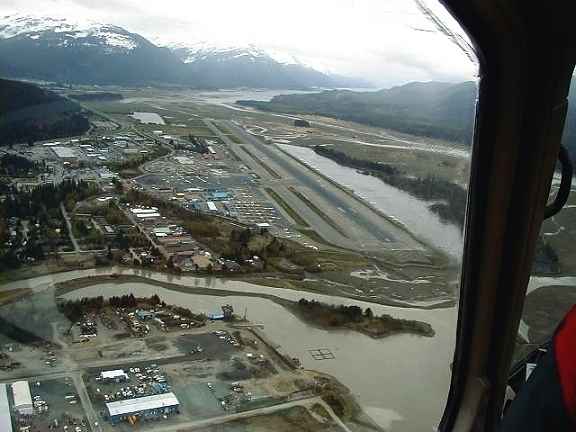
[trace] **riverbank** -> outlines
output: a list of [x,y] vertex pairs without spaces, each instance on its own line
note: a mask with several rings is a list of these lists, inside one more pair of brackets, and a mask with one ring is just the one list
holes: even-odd
[[[222,280],[243,282],[271,288],[283,288],[301,292],[343,297],[354,300],[365,301],[381,305],[405,308],[428,309],[450,308],[455,305],[455,286],[446,281],[456,279],[458,275],[440,263],[429,263],[417,262],[409,256],[405,256],[404,263],[392,261],[378,260],[380,268],[388,269],[394,277],[386,279],[385,285],[377,278],[369,279],[355,276],[361,272],[350,272],[338,258],[338,254],[329,257],[336,267],[333,271],[304,275],[278,273],[226,274],[221,275],[215,274],[208,275],[179,273],[162,271],[154,272],[139,267],[123,266],[96,266],[94,260],[83,256],[84,262],[59,266],[54,260],[44,265],[31,266],[3,274],[0,283],[0,289],[10,290],[14,284],[25,286],[25,280],[41,277],[56,277],[74,271],[94,271],[108,274],[127,271],[152,275],[156,273],[175,279],[191,277],[206,280]],[[367,268],[376,267],[376,263],[370,264],[371,259],[363,263]],[[427,279],[426,285],[422,283],[422,278]]]
[[429,300],[394,299],[390,297],[385,297],[381,295],[378,297],[373,296],[369,297],[351,292],[350,287],[341,282],[347,279],[344,275],[335,276],[328,279],[321,280],[317,279],[308,279],[300,280],[271,277],[258,277],[252,276],[244,277],[226,278],[229,280],[236,280],[266,287],[270,287],[290,289],[296,291],[327,295],[343,297],[354,300],[365,301],[380,305],[404,308],[412,308],[425,310],[451,308],[456,305],[456,300],[452,298],[440,298]]
[[430,203],[413,196],[402,190],[390,185],[375,177],[358,173],[356,169],[341,165],[331,159],[317,154],[312,148],[308,147],[286,144],[274,144],[277,148],[288,154],[300,163],[325,178],[340,185],[349,194],[356,195],[356,199],[371,208],[398,228],[406,232],[421,245],[422,249],[421,253],[429,255],[443,255],[451,262],[458,265],[461,260],[463,241],[461,229],[454,225],[445,223],[430,209]]
[[361,174],[373,176],[394,187],[404,191],[417,198],[431,203],[429,207],[431,211],[440,217],[441,221],[454,224],[462,230],[464,219],[467,193],[464,188],[454,183],[429,175],[423,178],[415,177],[391,165],[351,157],[345,153],[326,146],[317,145],[312,148],[316,154],[330,159],[340,165],[358,170]]
[[[64,300],[79,299],[85,297],[135,295],[146,297],[156,294],[169,304],[175,304],[194,310],[210,312],[217,311],[223,303],[233,305],[235,311],[258,326],[262,326],[271,340],[279,342],[290,355],[301,360],[304,369],[321,371],[335,377],[350,389],[366,412],[387,430],[420,431],[440,414],[444,402],[441,398],[431,401],[425,394],[444,394],[448,387],[456,314],[455,309],[443,309],[423,310],[415,308],[397,308],[316,293],[305,294],[294,290],[258,286],[247,282],[189,276],[175,276],[144,270],[102,268],[97,270],[75,271],[14,284],[12,288],[25,287],[33,288],[35,295],[21,302],[23,306],[34,305],[40,311],[57,301],[54,283],[90,276],[102,276],[120,272],[191,287],[208,288],[207,295],[193,294],[190,288],[178,291],[143,282],[112,284],[109,278],[104,282],[58,295]],[[389,314],[396,318],[429,322],[437,333],[434,337],[420,337],[405,333],[378,340],[349,330],[324,330],[303,321],[284,307],[258,294],[272,295],[296,302],[303,297],[334,305],[356,305],[364,309],[370,307],[375,315]],[[324,361],[317,361],[312,355],[316,349],[328,349],[336,358]],[[232,296],[223,297],[215,295],[219,291],[234,292]],[[420,392],[409,392],[409,398],[406,394],[410,388],[419,388]],[[382,391],[386,387],[395,388],[390,392]],[[363,370],[370,370],[370,374],[359,374]],[[250,297],[241,294],[252,293]]]
[[0,306],[16,301],[29,295],[33,290],[25,288],[16,289],[5,291],[0,291]]
[[432,250],[442,257],[443,255],[442,251],[435,248],[430,244],[412,233],[401,221],[391,217],[376,207],[371,203],[357,195],[354,190],[346,187],[314,167],[300,159],[284,149],[282,145],[275,144],[276,147],[283,153],[298,163],[313,171],[332,184],[347,194],[354,199],[360,204],[366,207],[383,218],[388,222],[398,228],[404,231],[417,243],[425,250],[428,249]]
[[108,283],[117,285],[138,282],[156,286],[184,293],[224,297],[231,296],[254,297],[267,299],[283,307],[299,318],[308,323],[326,329],[345,329],[358,332],[377,339],[383,338],[394,334],[407,333],[431,337],[435,334],[430,324],[419,321],[399,319],[388,316],[370,317],[366,316],[361,320],[346,319],[346,314],[341,311],[351,308],[358,308],[341,305],[336,307],[317,302],[308,302],[319,306],[322,313],[307,313],[302,306],[302,300],[296,302],[281,298],[271,294],[263,294],[240,292],[229,290],[216,290],[200,287],[192,287],[165,282],[134,275],[108,275],[106,276],[93,276],[75,279],[55,284],[57,296],[64,295],[75,290],[92,286]]

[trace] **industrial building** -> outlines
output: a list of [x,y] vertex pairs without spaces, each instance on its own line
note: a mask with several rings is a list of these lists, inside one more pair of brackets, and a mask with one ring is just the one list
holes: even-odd
[[52,150],[58,158],[59,158],[64,162],[74,163],[78,161],[78,157],[74,149],[66,147],[58,146],[53,146]]
[[6,384],[0,384],[0,431],[5,432],[11,432],[13,431],[11,419],[11,415],[8,398],[8,390]]
[[209,201],[206,203],[209,211],[213,212],[217,212],[218,210],[214,202]]
[[216,190],[210,190],[207,192],[207,196],[208,200],[215,201],[222,201],[227,200],[231,198],[231,194],[230,193],[226,191]]
[[14,409],[21,415],[33,415],[34,412],[32,400],[31,393],[28,381],[19,381],[12,384],[12,390],[14,405]]
[[131,211],[136,217],[140,219],[157,218],[161,216],[156,207],[151,207],[153,208],[137,208],[131,209]]
[[156,418],[165,415],[170,415],[178,413],[178,409],[180,404],[174,393],[166,393],[133,399],[117,401],[108,403],[106,405],[108,411],[109,419],[112,424],[117,424],[123,421],[127,421],[133,424],[137,422],[140,418]]
[[120,382],[128,381],[129,378],[125,371],[120,369],[121,370],[102,371],[100,375],[100,378],[102,381],[115,382],[119,383]]

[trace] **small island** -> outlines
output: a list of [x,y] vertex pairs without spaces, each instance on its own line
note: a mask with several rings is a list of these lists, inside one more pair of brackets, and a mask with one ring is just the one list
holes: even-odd
[[348,329],[360,332],[374,338],[383,338],[394,334],[407,333],[428,337],[433,337],[435,332],[430,324],[421,321],[400,319],[385,314],[379,316],[375,316],[370,308],[367,308],[363,311],[361,307],[357,306],[331,305],[312,300],[311,301],[301,298],[296,305],[295,311],[300,318],[310,323],[323,328],[332,329]]

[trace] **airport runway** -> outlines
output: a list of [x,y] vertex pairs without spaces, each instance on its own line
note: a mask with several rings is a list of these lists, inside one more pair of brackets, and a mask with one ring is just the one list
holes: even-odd
[[[262,177],[264,186],[272,188],[300,214],[326,240],[343,247],[366,251],[378,251],[384,249],[422,249],[423,245],[417,241],[406,231],[388,221],[368,206],[364,205],[344,191],[274,147],[264,143],[231,122],[222,122],[232,133],[239,137],[249,152],[279,175],[279,180],[241,149],[242,145],[233,143],[214,127],[220,137],[226,141],[246,163]],[[289,188],[291,187],[301,193],[318,207],[338,226],[336,230],[307,206]]]

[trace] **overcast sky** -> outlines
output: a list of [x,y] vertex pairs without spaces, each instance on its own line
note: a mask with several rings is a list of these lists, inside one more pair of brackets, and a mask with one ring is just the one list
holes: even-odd
[[[219,45],[253,44],[293,55],[310,65],[337,73],[365,78],[381,86],[388,86],[416,80],[460,81],[474,79],[476,67],[459,47],[447,37],[424,15],[414,0],[294,0],[288,1],[266,0],[37,0],[2,0],[0,6],[1,15],[17,13],[88,19],[121,26],[155,41],[194,43],[202,41],[214,42]],[[458,27],[435,0],[426,0],[426,4],[454,30]]]

